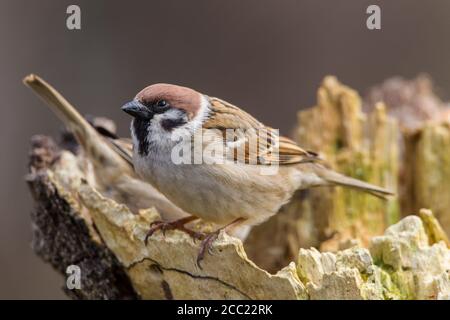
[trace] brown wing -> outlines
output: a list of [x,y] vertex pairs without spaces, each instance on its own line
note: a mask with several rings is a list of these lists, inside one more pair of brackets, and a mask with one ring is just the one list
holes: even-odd
[[[285,137],[278,135],[277,131],[272,128],[266,126],[244,111],[229,103],[217,98],[210,98],[211,110],[210,116],[204,124],[203,129],[217,129],[221,131],[222,138],[226,147],[232,151],[233,159],[236,161],[255,164],[275,164],[284,165],[318,161],[319,157],[316,153],[304,150],[293,141]],[[230,135],[230,130],[226,129],[232,129],[231,131],[235,131],[235,135]]]

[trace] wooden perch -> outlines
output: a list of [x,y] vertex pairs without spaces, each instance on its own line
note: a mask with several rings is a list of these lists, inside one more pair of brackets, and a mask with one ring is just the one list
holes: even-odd
[[[241,241],[223,234],[215,244],[213,256],[207,256],[202,271],[196,264],[199,244],[183,233],[176,231],[167,233],[166,237],[159,234],[149,240],[148,246],[144,246],[144,237],[150,223],[160,217],[153,208],[135,215],[125,206],[103,196],[85,182],[84,173],[80,170],[79,161],[85,161],[67,151],[55,152],[55,147],[50,138],[36,136],[33,140],[32,159],[28,179],[37,207],[33,216],[35,230],[33,242],[36,253],[52,264],[59,272],[64,273],[67,266],[71,264],[78,264],[81,268],[88,285],[79,292],[75,290],[72,296],[80,298],[131,298],[136,296],[131,287],[144,299],[192,299],[196,298],[211,299],[286,299],[307,298],[304,289],[297,277],[294,265],[288,266],[276,275],[272,275],[256,266],[246,257]],[[95,286],[97,281],[104,288]],[[120,266],[115,257],[119,258]]]
[[[447,246],[445,233],[430,211],[422,211],[420,217],[410,216],[391,226],[381,235],[396,213],[395,200],[385,203],[337,190],[313,190],[328,193],[327,200],[319,207],[308,194],[302,193],[274,219],[254,229],[244,247],[240,240],[224,233],[214,242],[211,255],[206,255],[202,270],[195,263],[200,244],[179,230],[167,231],[165,236],[157,232],[145,246],[144,239],[150,223],[160,218],[160,213],[150,205],[148,209],[132,212],[125,198],[113,198],[98,181],[98,175],[92,175],[92,165],[86,152],[73,153],[64,146],[56,146],[49,137],[37,136],[32,139],[29,172],[27,180],[35,202],[33,214],[33,247],[37,254],[64,276],[67,266],[75,264],[81,268],[81,290],[63,288],[70,297],[81,299],[363,299],[450,299],[450,251]],[[390,186],[396,186],[396,167],[387,164],[397,154],[392,141],[396,134],[395,123],[386,118],[382,107],[366,121],[379,130],[371,130],[366,139],[360,117],[356,95],[333,80],[327,79],[320,94],[319,105],[325,115],[338,107],[339,115],[328,136],[320,137],[321,144],[332,139],[335,147],[325,152],[333,164],[347,173],[361,174],[370,181]],[[340,238],[341,250],[334,252],[320,252],[316,249],[300,249],[301,241],[316,245],[337,233],[346,235],[347,229],[349,236]],[[350,164],[364,168],[362,173],[352,172]],[[267,253],[264,261],[261,255],[253,255],[257,250]],[[292,252],[290,260],[286,262],[286,252]],[[258,265],[246,255],[257,257]],[[318,119],[311,110],[308,117]],[[260,266],[269,265],[271,273]],[[345,121],[345,127],[339,126],[339,121]],[[269,232],[263,236],[259,230]]]
[[32,216],[34,225],[33,246],[37,254],[63,274],[69,265],[76,264],[82,269],[82,290],[65,290],[72,298],[109,299],[127,299],[139,297],[145,299],[363,299],[421,299],[450,298],[450,280],[447,272],[450,267],[450,252],[443,241],[433,242],[436,237],[427,235],[421,219],[412,216],[389,228],[384,236],[372,238],[369,249],[355,247],[335,253],[321,253],[315,249],[301,249],[297,260],[273,275],[255,265],[247,256],[240,240],[222,233],[214,244],[213,255],[206,256],[203,271],[195,263],[199,244],[180,231],[168,231],[166,235],[156,234],[145,247],[144,239],[149,223],[159,218],[158,213],[153,209],[146,210],[135,216],[127,207],[103,196],[86,182],[79,165],[80,158],[67,151],[59,151],[48,137],[37,136],[33,138],[30,168],[28,182],[37,205]]

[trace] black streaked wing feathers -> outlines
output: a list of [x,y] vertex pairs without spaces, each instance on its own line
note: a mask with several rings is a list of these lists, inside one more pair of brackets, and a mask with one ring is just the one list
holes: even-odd
[[[203,129],[218,129],[222,131],[222,136],[225,137],[225,129],[242,129],[246,134],[245,163],[249,163],[250,159],[258,159],[257,164],[274,164],[285,165],[319,161],[320,159],[316,153],[304,150],[296,143],[290,139],[279,135],[278,155],[275,151],[272,144],[257,148],[256,155],[247,147],[247,141],[251,139],[248,129],[254,129],[261,135],[267,135],[269,141],[277,136],[276,132],[271,128],[266,126],[244,111],[233,105],[220,99],[210,97],[211,111],[210,117],[205,123]],[[237,156],[235,156],[235,160],[239,160]],[[237,151],[233,153],[237,155]]]

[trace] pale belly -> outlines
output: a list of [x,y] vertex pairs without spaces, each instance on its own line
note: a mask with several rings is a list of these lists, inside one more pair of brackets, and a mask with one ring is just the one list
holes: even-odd
[[238,218],[247,218],[247,223],[252,225],[261,223],[277,212],[281,206],[289,200],[295,189],[292,184],[277,177],[263,177],[247,168],[235,167],[229,167],[232,165],[212,165],[208,167],[204,165],[175,165],[163,161],[159,162],[152,160],[152,166],[135,164],[137,172],[153,185],[170,200],[185,211],[206,221],[210,221],[219,224],[226,224]]

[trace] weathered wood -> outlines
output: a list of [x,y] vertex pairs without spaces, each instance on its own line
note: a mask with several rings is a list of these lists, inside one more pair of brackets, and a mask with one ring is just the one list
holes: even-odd
[[404,173],[405,177],[404,181],[405,191],[403,192],[402,205],[403,212],[416,212],[421,208],[427,208],[431,209],[444,228],[448,235],[450,232],[450,122],[438,122],[434,121],[425,123],[425,125],[411,133],[405,132],[405,138]]
[[[313,246],[328,250],[338,250],[340,246],[345,246],[348,241],[358,241],[365,246],[373,235],[380,235],[387,226],[398,220],[400,215],[397,197],[391,197],[386,201],[354,190],[336,187],[338,188],[317,188],[297,193],[291,202],[266,224],[255,228],[246,242],[252,245],[256,244],[257,249],[248,253],[256,262],[271,270],[295,258],[299,248]],[[398,172],[398,140],[400,135],[396,121],[386,115],[385,106],[380,103],[368,116],[361,111],[361,100],[357,92],[339,83],[336,78],[330,76],[325,78],[317,94],[318,105],[298,113],[298,125],[295,131],[295,138],[300,145],[308,150],[319,151],[332,168],[347,175],[396,191]],[[279,258],[268,260],[263,257],[271,251]],[[270,238],[270,243],[264,236],[269,233],[276,235]]]
[[90,220],[88,215],[83,216],[80,211],[82,206],[76,206],[74,202],[69,202],[49,179],[48,170],[59,159],[60,151],[50,138],[42,136],[35,136],[32,140],[32,149],[30,155],[29,173],[27,177],[27,181],[35,203],[35,207],[31,215],[33,226],[33,235],[32,246],[37,255],[50,264],[65,277],[67,267],[71,265],[78,265],[82,269],[81,278],[82,286],[80,290],[68,290],[64,282],[63,289],[71,298],[78,299],[135,299],[139,298],[134,290],[130,281],[122,266],[111,251],[104,245]]
[[450,298],[450,280],[447,272],[450,268],[450,252],[442,239],[439,225],[427,211],[426,228],[419,217],[408,217],[388,229],[384,236],[371,239],[368,245],[369,249],[354,247],[334,253],[321,253],[314,249],[299,251],[297,263],[292,263],[273,275],[258,267],[247,257],[240,240],[222,233],[213,246],[213,255],[207,255],[201,270],[196,264],[199,243],[180,231],[168,231],[165,236],[156,233],[145,246],[144,239],[149,223],[160,218],[154,208],[134,214],[125,206],[103,196],[85,181],[79,162],[87,160],[81,155],[75,156],[70,152],[58,150],[47,137],[34,138],[29,183],[36,202],[36,210],[33,216],[34,226],[34,248],[39,256],[53,265],[57,271],[64,275],[67,266],[74,264],[80,266],[82,273],[82,290],[65,290],[70,297],[88,299],[127,299],[141,297],[145,299],[365,299],[440,299]]
[[420,75],[410,80],[397,77],[387,79],[381,84],[371,89],[365,100],[365,110],[373,110],[377,101],[384,101],[388,107],[389,114],[397,119],[401,127],[403,139],[398,142],[401,152],[401,164],[399,180],[399,194],[401,202],[401,210],[404,216],[423,208],[431,208],[447,233],[450,234],[450,117],[450,105],[442,100],[437,94],[430,76]]

